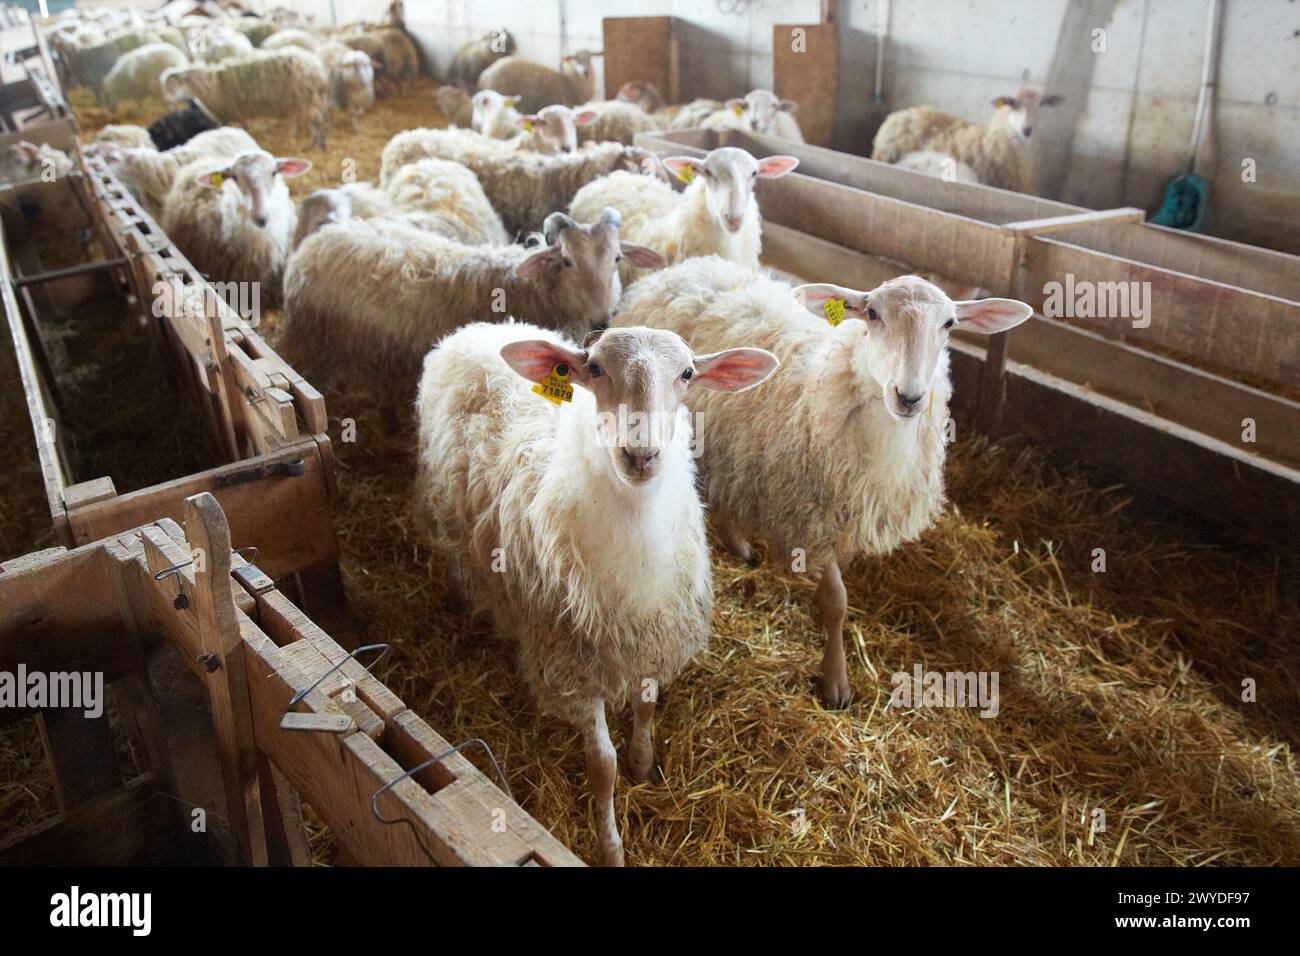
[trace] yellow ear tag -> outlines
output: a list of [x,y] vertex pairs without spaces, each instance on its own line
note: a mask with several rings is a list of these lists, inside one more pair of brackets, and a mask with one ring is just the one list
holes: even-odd
[[734,114],[738,116],[743,115],[744,111],[744,107],[740,105],[737,105],[733,107]]
[[211,175],[211,181],[214,187],[220,188],[224,181],[224,175],[218,172]]
[[524,130],[531,132],[533,129],[534,123],[530,120],[524,120]]
[[516,100],[511,99],[507,99],[503,101],[505,108],[514,108]]
[[677,176],[680,181],[686,184],[690,184],[693,180],[695,173],[694,167],[689,165],[685,165],[678,171]]
[[563,364],[556,366],[544,382],[536,384],[532,387],[532,392],[538,394],[557,405],[563,402],[571,402],[573,397],[573,387],[569,384],[568,366]]
[[823,306],[823,310],[830,325],[837,326],[842,322],[845,316],[845,300],[839,299],[830,299],[825,302]]

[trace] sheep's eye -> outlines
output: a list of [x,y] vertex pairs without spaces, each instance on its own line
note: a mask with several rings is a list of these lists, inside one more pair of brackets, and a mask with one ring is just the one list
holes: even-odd
[[623,258],[621,254],[617,255],[616,256],[614,261],[617,265],[617,263],[621,262]]
[[954,320],[949,318],[944,324],[943,328],[947,329],[951,329],[954,324]]
[[690,381],[694,373],[694,369],[688,368],[682,373],[681,378],[684,381]]
[[588,372],[592,378],[600,377],[601,370],[597,363],[592,362],[588,366]]
[[867,312],[869,321],[875,322],[880,321],[880,317],[875,309],[869,307]]

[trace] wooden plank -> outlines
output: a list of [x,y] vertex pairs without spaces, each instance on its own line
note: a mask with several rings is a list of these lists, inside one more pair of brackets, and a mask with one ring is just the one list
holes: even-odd
[[674,18],[666,16],[606,18],[602,19],[605,99],[613,99],[625,83],[635,81],[650,83],[657,88],[667,103],[679,103],[680,91],[678,49],[674,28]]
[[773,24],[773,91],[780,97],[798,102],[796,117],[805,140],[814,145],[827,146],[831,144],[834,123],[838,68],[838,27],[833,23],[814,24]]
[[1123,207],[1108,210],[1092,211],[1007,223],[1002,227],[1016,235],[1042,235],[1071,230],[1087,226],[1106,224],[1140,222],[1145,219],[1145,211],[1134,207]]

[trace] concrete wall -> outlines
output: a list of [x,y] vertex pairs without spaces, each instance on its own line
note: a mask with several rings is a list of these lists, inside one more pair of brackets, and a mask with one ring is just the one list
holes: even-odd
[[[838,7],[841,47],[836,147],[869,154],[871,137],[885,112],[926,103],[974,120],[988,116],[991,98],[1011,91],[1025,79],[1041,84],[1050,76],[1079,91],[1059,116],[1042,122],[1042,194],[1093,207],[1131,204],[1155,210],[1168,180],[1182,171],[1189,146],[1204,43],[1206,0],[841,0]],[[1223,0],[1218,89],[1200,168],[1210,182],[1210,232],[1300,253],[1300,61],[1300,3],[1295,0]],[[602,17],[662,14],[680,17],[684,93],[722,98],[771,84],[772,25],[817,22],[821,0],[598,0],[406,0],[407,24],[436,69],[445,66],[456,46],[500,24],[512,31],[523,54],[550,64],[579,47],[600,48]],[[333,0],[340,20],[380,16],[387,0]],[[881,21],[888,21],[882,101],[873,103],[876,36]],[[297,0],[296,5],[328,22],[329,0]],[[1242,182],[1242,160],[1255,160],[1256,182]],[[1094,27],[1105,30],[1105,52],[1092,52]]]

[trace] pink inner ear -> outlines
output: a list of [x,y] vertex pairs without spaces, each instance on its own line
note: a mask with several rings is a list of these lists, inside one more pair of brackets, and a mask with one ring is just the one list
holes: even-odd
[[288,159],[281,159],[277,161],[277,168],[283,175],[292,176],[301,174],[307,171],[310,167],[310,162],[304,159],[294,158]]
[[512,343],[502,348],[501,353],[503,360],[516,372],[525,378],[535,382],[544,381],[559,364],[572,365],[576,357],[549,343],[534,340]]
[[798,159],[791,157],[771,157],[761,161],[759,165],[759,176],[767,178],[775,178],[786,174],[794,169],[798,164]]
[[725,353],[714,359],[703,362],[695,379],[696,384],[724,391],[733,391],[749,387],[764,380],[778,364],[775,357],[762,350],[744,348]]
[[598,118],[598,114],[594,111],[583,111],[574,117],[576,125],[586,125],[592,123]]

